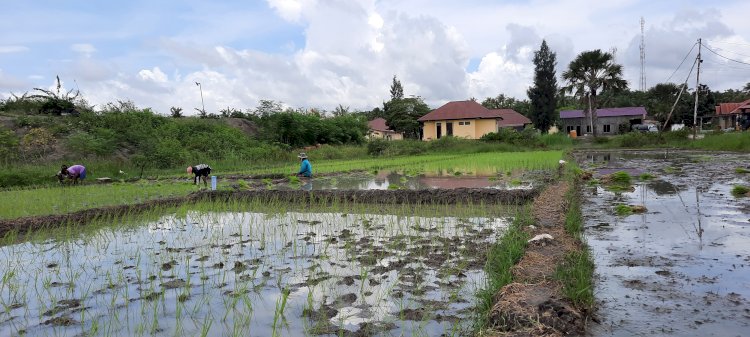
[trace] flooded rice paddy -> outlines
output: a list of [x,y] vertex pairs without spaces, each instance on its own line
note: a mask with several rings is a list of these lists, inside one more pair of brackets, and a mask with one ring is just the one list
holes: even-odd
[[[750,175],[735,170],[750,165],[750,156],[742,154],[661,151],[652,152],[587,153],[577,155],[582,168],[593,171],[595,178],[618,171],[628,172],[634,179],[633,190],[618,193],[610,192],[598,184],[585,187],[583,212],[586,217],[586,236],[596,261],[596,291],[599,323],[592,328],[592,336],[748,336],[750,327],[750,197],[734,197],[729,191],[737,184],[750,185]],[[645,205],[645,213],[618,217],[615,210],[617,205]]]
[[333,189],[356,190],[382,190],[405,189],[417,190],[424,189],[488,188],[505,190],[524,189],[532,189],[547,174],[540,171],[495,172],[490,170],[476,171],[458,171],[450,170],[426,172],[393,171],[386,170],[375,172],[356,172],[333,175],[323,176],[290,184],[285,181],[281,181],[275,186],[271,185],[268,187],[283,189],[326,190]]
[[104,227],[84,235],[72,234],[71,238],[29,242],[0,247],[0,263],[3,273],[0,288],[0,335],[55,336],[146,336],[317,336],[465,335],[471,328],[471,317],[475,291],[483,286],[485,251],[503,232],[511,219],[504,217],[428,217],[373,214],[307,213],[199,212],[190,211],[185,216],[167,215],[143,225]]

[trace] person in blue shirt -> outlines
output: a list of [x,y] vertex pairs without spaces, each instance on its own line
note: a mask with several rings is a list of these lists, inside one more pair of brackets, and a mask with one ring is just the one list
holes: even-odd
[[312,167],[308,159],[307,155],[303,152],[298,155],[298,157],[301,161],[301,164],[299,172],[298,171],[297,176],[311,178],[312,176]]

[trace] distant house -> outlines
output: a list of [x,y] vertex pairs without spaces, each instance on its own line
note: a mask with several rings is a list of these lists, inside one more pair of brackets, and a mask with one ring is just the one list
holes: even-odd
[[422,140],[429,140],[439,139],[444,136],[451,136],[477,140],[487,133],[496,132],[501,128],[508,128],[521,129],[532,123],[528,118],[511,109],[499,109],[491,110],[474,101],[455,101],[447,103],[418,119],[423,123]]
[[380,139],[395,140],[399,140],[403,139],[403,134],[390,129],[387,125],[385,119],[381,118],[377,118],[368,122],[369,131],[368,132],[368,137],[371,139]]
[[[600,108],[596,110],[597,114],[597,129],[600,134],[606,135],[617,134],[621,124],[626,124],[629,130],[632,125],[643,123],[648,113],[644,107],[622,107],[620,108]],[[564,110],[560,112],[560,118],[562,126],[562,130],[569,134],[572,129],[576,131],[577,135],[592,134],[590,117],[585,115],[583,110]]]
[[716,111],[715,119],[718,120],[718,124],[721,129],[736,128],[738,127],[744,130],[748,128],[750,121],[750,100],[737,103],[721,103],[715,107]]

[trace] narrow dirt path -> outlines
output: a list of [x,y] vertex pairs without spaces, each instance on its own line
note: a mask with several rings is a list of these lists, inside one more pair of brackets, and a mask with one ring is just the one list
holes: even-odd
[[532,213],[535,224],[522,229],[532,237],[547,234],[553,238],[531,242],[527,245],[524,255],[512,269],[514,282],[503,287],[495,296],[496,302],[490,314],[490,330],[484,335],[489,336],[554,336],[575,335],[583,332],[584,316],[565,300],[562,294],[560,282],[554,278],[557,266],[563,263],[566,254],[581,248],[577,240],[564,230],[565,216],[568,206],[566,195],[571,184],[565,182],[559,182],[550,186],[534,199]]

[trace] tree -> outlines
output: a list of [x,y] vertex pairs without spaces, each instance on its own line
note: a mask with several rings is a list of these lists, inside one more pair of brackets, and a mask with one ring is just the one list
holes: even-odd
[[555,70],[556,62],[556,54],[549,49],[544,39],[539,50],[535,52],[533,61],[535,65],[534,86],[528,89],[527,93],[531,103],[531,114],[530,118],[535,126],[545,134],[554,123],[555,116],[557,85]]
[[179,107],[174,107],[174,106],[170,108],[170,110],[171,116],[174,118],[179,118],[183,117],[182,111],[183,109]]
[[742,90],[744,92],[748,94],[750,94],[750,82],[749,82],[747,83],[746,83]]
[[562,74],[563,78],[568,82],[567,86],[562,89],[568,92],[572,92],[587,104],[586,115],[589,119],[594,137],[597,136],[597,94],[612,91],[627,89],[627,81],[622,78],[623,66],[615,63],[613,54],[596,49],[596,50],[583,52],[576,57],[570,64],[567,70]]
[[56,76],[56,91],[53,91],[40,88],[34,88],[35,91],[41,92],[42,93],[29,96],[30,99],[41,99],[43,102],[39,109],[40,113],[62,115],[63,113],[78,114],[75,108],[74,102],[81,92],[72,89],[61,94],[61,82],[59,76]]
[[388,102],[384,103],[384,113],[387,126],[394,131],[403,133],[404,137],[417,139],[421,138],[421,128],[418,119],[428,113],[431,109],[422,101],[421,97],[412,97],[410,98],[395,99]]
[[489,97],[482,101],[481,105],[488,109],[512,109],[515,111],[520,113],[525,116],[529,116],[531,109],[531,103],[527,100],[518,100],[512,97],[504,95],[502,93],[495,97]]
[[397,78],[394,74],[392,84],[390,89],[391,99],[392,100],[394,100],[403,99],[404,95],[403,88],[401,83]]

